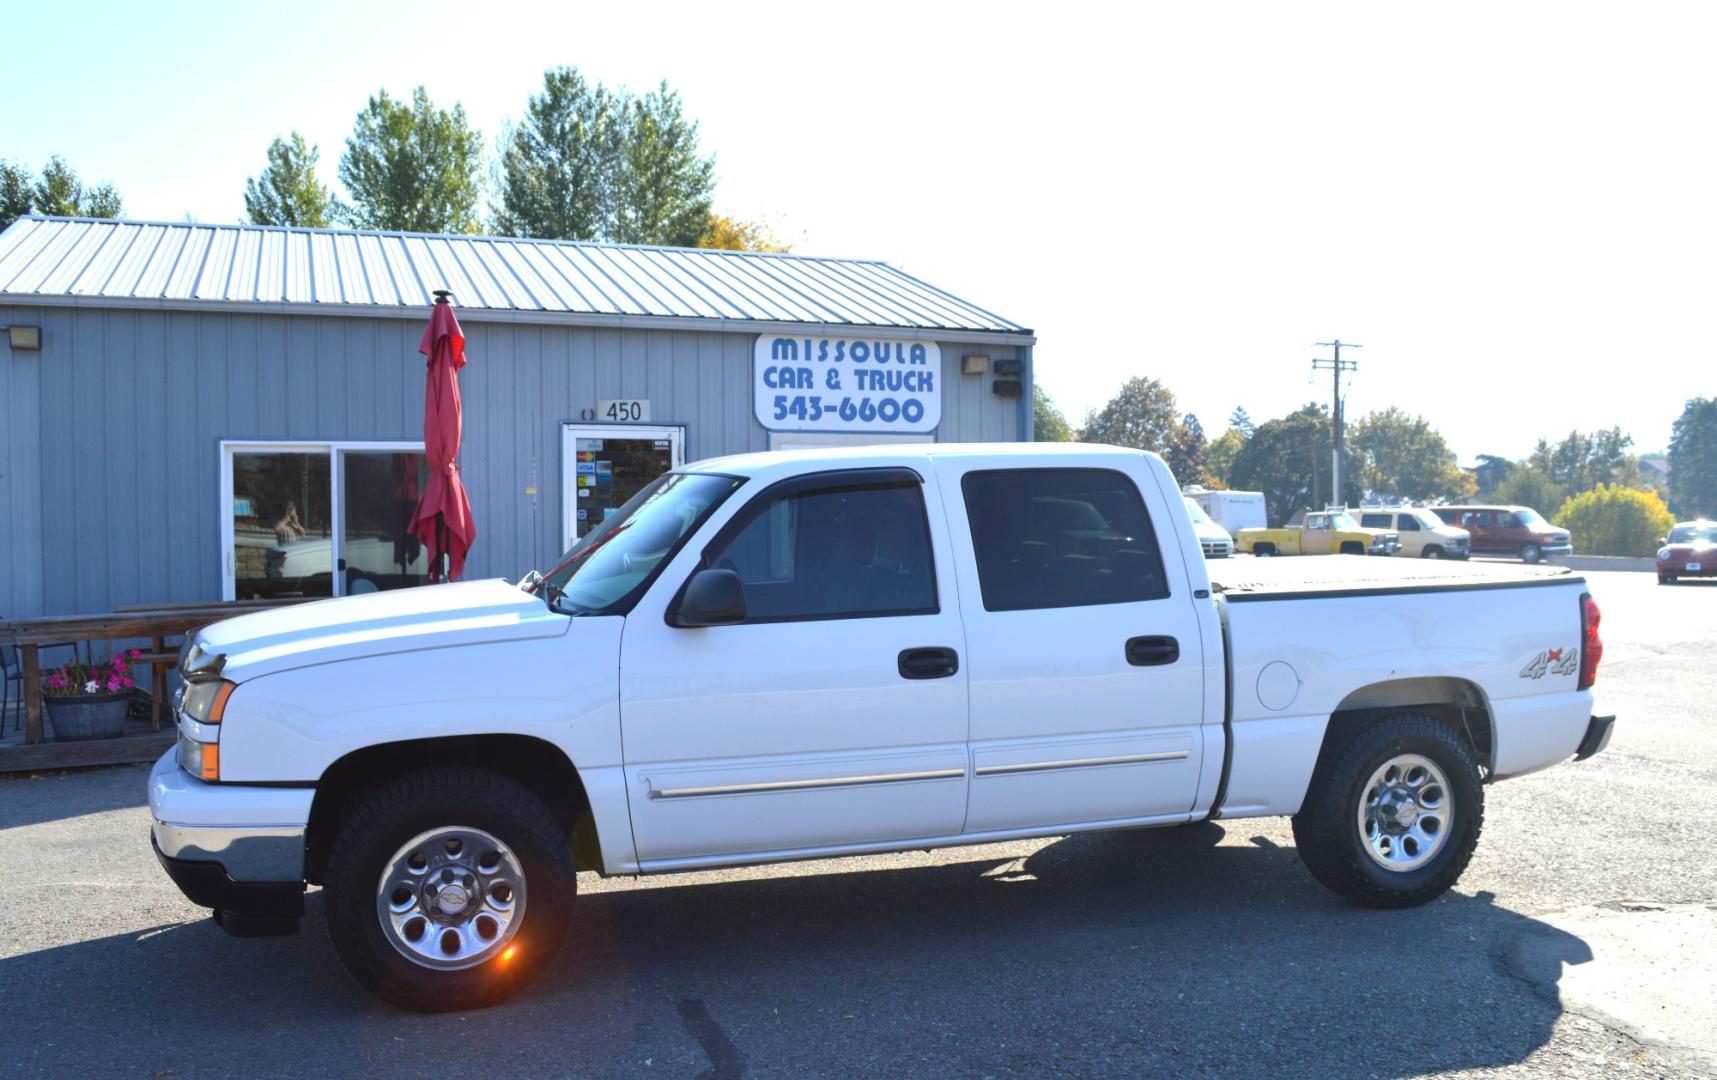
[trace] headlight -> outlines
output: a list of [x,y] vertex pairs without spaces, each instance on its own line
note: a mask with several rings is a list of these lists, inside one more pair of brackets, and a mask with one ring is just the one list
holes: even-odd
[[182,708],[185,716],[199,723],[219,724],[227,701],[237,684],[230,681],[229,680],[191,682],[185,685]]
[[215,742],[201,742],[193,738],[181,728],[177,749],[177,760],[183,770],[200,779],[213,782],[219,780],[219,744]]
[[1672,553],[1669,547],[1663,547],[1657,553],[1657,559],[1660,561],[1667,561]]

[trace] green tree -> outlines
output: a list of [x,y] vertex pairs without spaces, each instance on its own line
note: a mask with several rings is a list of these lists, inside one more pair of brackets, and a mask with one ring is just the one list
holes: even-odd
[[529,99],[524,120],[503,136],[500,167],[500,202],[494,208],[494,227],[503,235],[573,240],[606,239],[612,217],[613,186],[621,144],[625,136],[626,102],[599,84],[591,85],[575,67],[559,67],[545,71],[543,91]]
[[1088,412],[1079,435],[1080,441],[1130,447],[1164,454],[1178,425],[1175,396],[1158,380],[1142,376],[1129,379],[1115,396],[1101,409]]
[[1200,422],[1195,414],[1187,413],[1179,422],[1170,435],[1164,457],[1175,479],[1183,487],[1194,484],[1208,487],[1213,482],[1206,464],[1207,442]]
[[319,159],[319,148],[310,144],[294,130],[286,139],[275,137],[267,152],[268,164],[257,178],[247,178],[244,202],[251,223],[261,225],[315,227],[328,227],[332,222],[333,202],[327,187],[318,180],[316,169]]
[[354,201],[338,208],[344,221],[358,228],[421,232],[470,233],[478,231],[477,210],[481,193],[482,139],[457,103],[451,111],[435,108],[422,85],[413,90],[409,102],[394,100],[383,89],[370,98],[358,116],[339,167],[339,177]]
[[1707,517],[1717,515],[1717,400],[1700,397],[1688,401],[1681,416],[1675,421],[1668,455],[1671,500],[1676,511],[1686,517]]
[[698,238],[696,247],[708,249],[784,253],[791,250],[791,246],[778,240],[768,224],[761,222],[749,222],[711,212],[704,234]]
[[110,183],[104,183],[86,189],[77,172],[61,157],[55,154],[44,167],[40,176],[30,186],[30,202],[34,213],[53,216],[74,216],[114,218],[123,214],[122,199]]
[[1241,435],[1242,439],[1249,439],[1255,431],[1255,426],[1247,411],[1242,407],[1236,407],[1228,419],[1228,427]]
[[[1283,523],[1297,510],[1319,508],[1327,499],[1330,458],[1330,418],[1327,408],[1314,402],[1283,418],[1261,423],[1234,459],[1228,479],[1230,488],[1264,492],[1271,523]],[[1344,487],[1338,501],[1357,506],[1362,493],[1351,452],[1344,457]]]
[[1034,384],[1031,391],[1032,397],[1034,440],[1042,442],[1064,442],[1073,440],[1076,434],[1066,417],[1046,389],[1039,384]]
[[1508,458],[1489,454],[1479,454],[1478,464],[1472,472],[1476,485],[1476,496],[1483,498],[1491,498],[1496,489],[1513,471],[1516,467],[1515,463]]
[[609,225],[610,238],[621,243],[681,246],[694,246],[707,229],[714,185],[714,157],[700,155],[697,123],[685,117],[680,97],[664,80],[655,91],[625,101],[621,147],[612,179],[612,219]]
[[1527,461],[1557,485],[1564,496],[1570,496],[1605,484],[1632,487],[1640,486],[1637,457],[1629,452],[1633,439],[1618,428],[1587,433],[1573,432],[1555,445],[1541,438]]
[[1600,485],[1568,500],[1553,519],[1555,524],[1570,531],[1579,550],[1587,554],[1639,557],[1651,556],[1674,523],[1674,518],[1660,496],[1653,492],[1622,486]]
[[1235,460],[1246,445],[1247,439],[1237,427],[1230,426],[1222,435],[1209,443],[1205,455],[1206,468],[1213,487],[1226,488],[1231,486],[1230,481]]
[[1455,455],[1443,437],[1423,419],[1393,407],[1381,412],[1373,411],[1354,424],[1347,445],[1359,465],[1364,488],[1379,495],[1413,500],[1464,499],[1475,491],[1474,477],[1459,468]]
[[1538,468],[1531,465],[1521,465],[1515,467],[1509,474],[1492,492],[1491,497],[1498,504],[1527,506],[1547,515],[1555,513],[1565,500],[1565,495],[1561,488]]
[[26,168],[0,159],[0,230],[4,230],[20,217],[33,212],[33,179]]

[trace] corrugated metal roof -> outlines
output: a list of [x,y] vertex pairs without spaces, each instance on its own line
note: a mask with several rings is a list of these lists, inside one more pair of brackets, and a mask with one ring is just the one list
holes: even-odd
[[686,320],[947,331],[1030,336],[1027,329],[881,262],[742,252],[463,236],[30,216],[0,233],[0,301],[166,306],[323,307],[356,314],[428,306],[434,289],[449,288],[460,310],[567,316],[577,322]]

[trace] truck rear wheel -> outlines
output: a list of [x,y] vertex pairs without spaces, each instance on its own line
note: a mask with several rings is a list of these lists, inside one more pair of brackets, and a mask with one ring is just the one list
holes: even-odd
[[1331,724],[1301,811],[1291,821],[1301,860],[1316,879],[1341,896],[1368,907],[1398,908],[1424,904],[1448,890],[1464,871],[1476,847],[1483,821],[1483,788],[1474,751],[1463,735],[1444,722],[1423,714],[1395,710],[1338,716]]
[[479,768],[436,768],[405,775],[361,797],[345,814],[330,849],[324,882],[329,931],[336,953],[356,980],[375,995],[409,1010],[432,1012],[479,1008],[508,999],[548,967],[566,935],[577,882],[566,830],[545,802],[510,778]]

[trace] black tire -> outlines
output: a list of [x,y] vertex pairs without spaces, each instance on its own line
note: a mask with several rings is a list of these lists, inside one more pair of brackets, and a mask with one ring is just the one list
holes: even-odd
[[1529,542],[1520,547],[1520,557],[1525,564],[1536,564],[1542,560],[1542,550],[1538,544]]
[[[371,993],[402,1008],[425,1012],[468,1010],[496,1004],[516,994],[549,966],[565,938],[576,893],[576,876],[566,827],[540,798],[510,778],[480,768],[444,767],[406,774],[360,797],[346,810],[329,852],[324,891],[330,937],[339,957],[353,977]],[[528,888],[525,906],[510,948],[473,967],[453,971],[432,969],[407,958],[387,940],[377,908],[377,888],[382,872],[402,846],[424,832],[453,825],[484,830],[509,847],[521,863]]]
[[1365,546],[1357,542],[1348,541],[1341,544],[1339,553],[1346,555],[1358,555],[1362,556],[1366,554]]
[[1274,543],[1259,543],[1254,546],[1253,553],[1255,557],[1274,557],[1277,553]]
[[1440,559],[1444,558],[1444,551],[1440,546],[1432,545],[1422,550],[1422,558],[1433,559]]
[[[1391,710],[1336,716],[1327,733],[1305,801],[1291,822],[1301,861],[1321,884],[1354,903],[1377,908],[1401,908],[1421,905],[1443,894],[1460,878],[1476,847],[1483,822],[1483,787],[1474,751],[1464,735],[1448,724],[1424,714]],[[1383,868],[1368,852],[1357,818],[1368,780],[1386,761],[1400,754],[1417,754],[1429,759],[1445,773],[1453,806],[1444,841],[1430,860],[1415,869],[1400,871]]]

